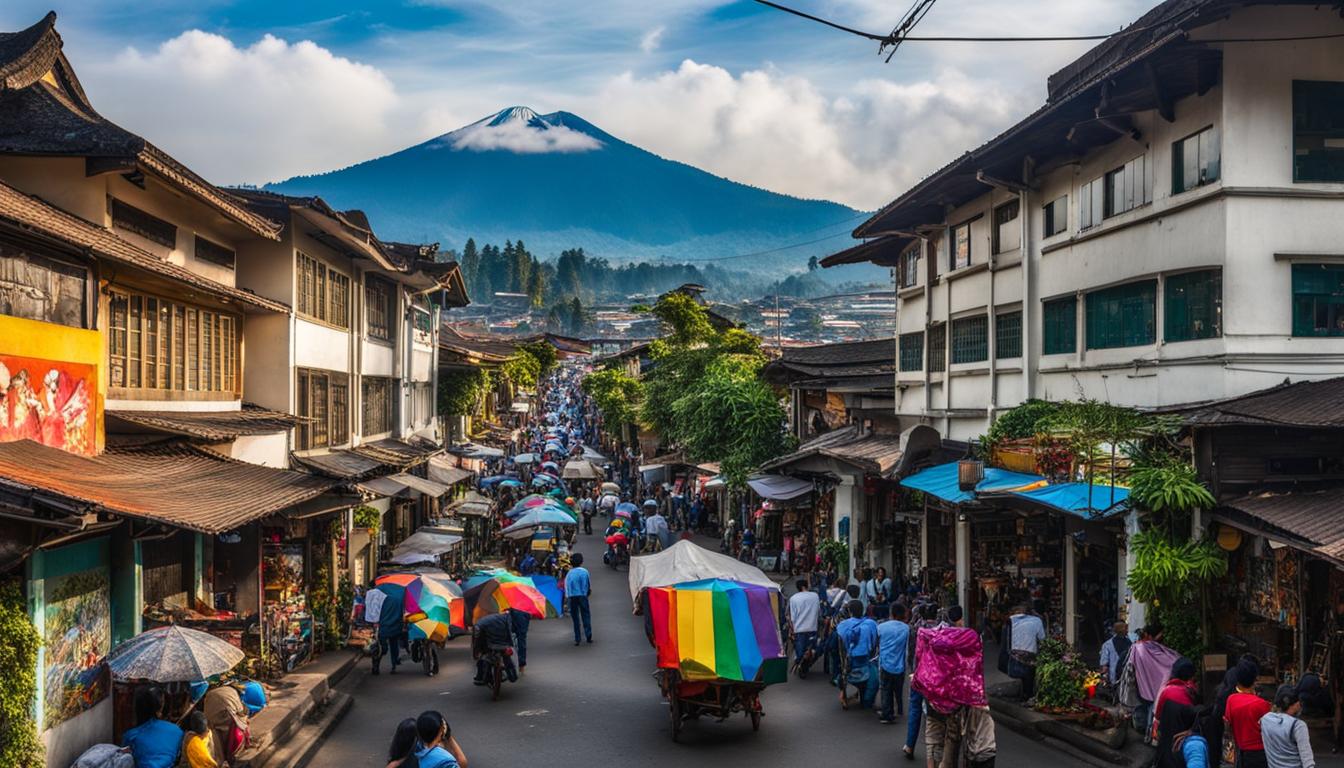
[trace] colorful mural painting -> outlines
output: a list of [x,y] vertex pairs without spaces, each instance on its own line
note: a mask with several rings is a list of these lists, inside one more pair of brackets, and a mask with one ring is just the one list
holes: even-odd
[[44,728],[50,728],[92,707],[107,695],[109,684],[107,666],[103,663],[111,644],[110,583],[107,569],[101,566],[95,569],[78,571],[45,580],[44,601],[45,709],[42,724]]
[[93,455],[96,451],[95,400],[97,389],[96,367],[86,364],[51,361],[0,354],[0,441],[30,439],[48,446],[83,455]]

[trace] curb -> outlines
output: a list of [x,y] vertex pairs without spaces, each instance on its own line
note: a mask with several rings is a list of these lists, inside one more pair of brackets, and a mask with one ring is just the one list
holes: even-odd
[[[277,703],[261,712],[254,724],[254,731],[261,730],[257,739],[231,761],[232,768],[263,768],[270,765],[276,755],[288,751],[296,735],[302,731],[314,713],[321,713],[345,694],[339,694],[333,690],[337,684],[346,678],[355,667],[361,656],[351,652],[348,657],[324,677],[309,681],[310,689],[290,702]],[[314,673],[298,671],[289,675],[300,680],[302,676],[317,677]]]
[[328,735],[334,730],[355,703],[352,695],[338,691],[333,693],[316,718],[308,721],[295,732],[281,750],[274,752],[264,764],[265,768],[303,768],[313,759]]

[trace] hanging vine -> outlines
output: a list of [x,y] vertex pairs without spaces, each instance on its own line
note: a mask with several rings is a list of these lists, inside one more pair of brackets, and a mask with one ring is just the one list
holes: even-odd
[[41,639],[28,616],[22,593],[15,581],[2,581],[0,585],[0,766],[13,766],[17,768],[32,768],[43,765],[43,749],[37,733],[36,725],[31,715],[37,689],[36,669]]

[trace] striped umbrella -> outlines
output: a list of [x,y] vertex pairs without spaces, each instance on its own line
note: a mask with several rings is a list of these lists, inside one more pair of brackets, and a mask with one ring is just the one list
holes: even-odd
[[107,663],[114,677],[120,680],[147,680],[160,683],[181,682],[198,682],[230,671],[244,659],[244,653],[229,643],[206,632],[171,625],[146,631],[120,644],[108,654]]
[[434,642],[442,643],[450,637],[466,631],[466,604],[462,597],[462,590],[445,574],[438,572],[426,572],[420,573],[401,572],[381,575],[375,579],[375,585],[394,598],[400,590],[404,605],[403,612],[409,626],[408,633],[411,640],[429,639]]
[[678,669],[683,679],[752,681],[769,683],[784,682],[787,676],[787,665],[779,633],[780,590],[747,583],[720,579],[707,579],[663,587],[649,587],[645,593],[652,630],[650,639],[656,649],[659,668]]
[[559,612],[530,578],[500,569],[492,569],[480,572],[469,578],[463,586],[464,596],[471,613],[473,623],[485,616],[511,609],[520,610],[537,619],[559,616]]

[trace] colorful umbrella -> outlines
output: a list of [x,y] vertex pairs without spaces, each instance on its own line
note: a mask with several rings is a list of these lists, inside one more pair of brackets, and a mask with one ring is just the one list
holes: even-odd
[[555,577],[542,575],[535,575],[531,577],[535,586],[546,598],[551,607],[557,615],[563,612],[564,598],[563,589]]
[[543,469],[552,470],[557,473],[560,469],[559,465],[553,461],[544,461],[539,465]]
[[511,519],[516,518],[529,511],[544,508],[560,508],[564,506],[562,502],[554,498],[535,493],[527,496],[516,503],[510,510],[506,512],[505,516]]
[[515,487],[519,488],[524,487],[524,483],[518,479],[510,478],[502,481],[498,484],[500,488],[511,487]]
[[532,453],[520,453],[515,455],[512,460],[517,464],[530,464],[535,462],[537,457]]
[[787,664],[779,634],[780,591],[768,587],[720,579],[707,579],[665,587],[651,587],[646,590],[646,610],[650,618],[650,640],[657,650],[657,663],[660,668],[677,669],[684,680],[712,680],[717,679],[771,683],[784,682],[787,676]]
[[492,569],[480,572],[469,578],[463,586],[464,597],[471,612],[473,623],[483,617],[512,608],[523,611],[533,618],[541,619],[557,616],[558,612],[530,579],[501,569]]
[[465,603],[462,598],[462,591],[446,574],[435,572],[399,572],[377,576],[374,584],[393,598],[400,589],[404,603],[404,615],[409,626],[408,634],[411,640],[427,639],[440,644],[456,633],[465,632]]
[[559,479],[551,475],[542,473],[534,476],[532,480],[532,487],[545,487],[560,483]]
[[529,529],[545,526],[572,526],[576,524],[574,517],[566,510],[549,507],[541,507],[524,512],[512,523],[501,531],[503,535],[513,538],[510,534],[520,533]]

